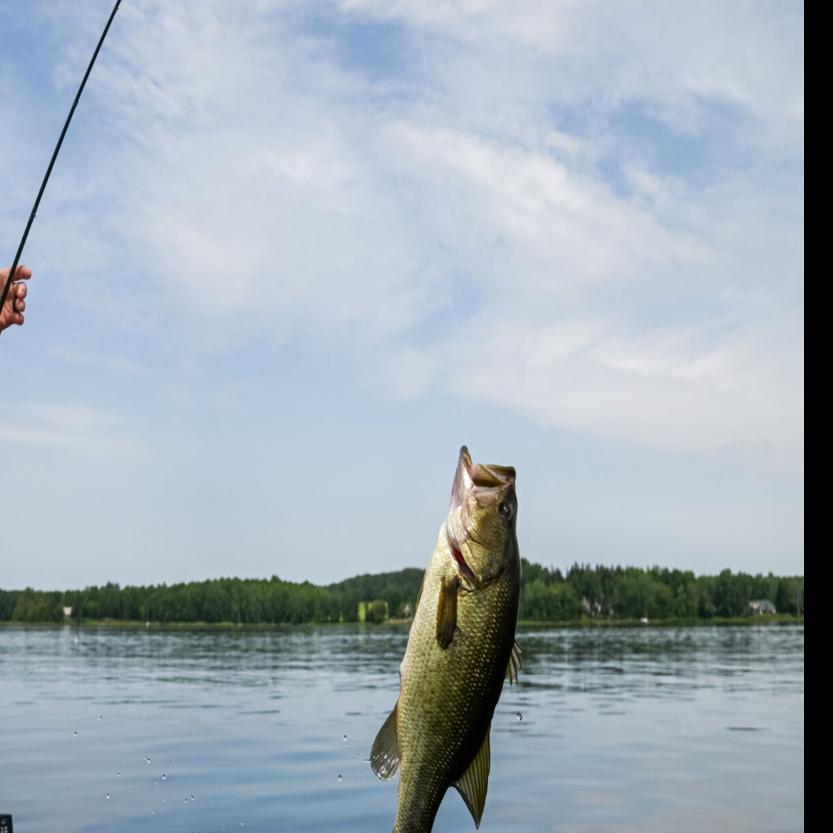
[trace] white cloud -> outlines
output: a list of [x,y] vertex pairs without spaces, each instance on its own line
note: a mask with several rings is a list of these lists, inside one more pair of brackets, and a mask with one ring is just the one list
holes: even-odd
[[666,231],[660,218],[632,200],[619,197],[599,178],[576,172],[539,149],[485,140],[475,135],[442,129],[428,129],[400,122],[390,126],[387,145],[390,154],[400,153],[400,164],[411,166],[410,187],[424,191],[423,206],[433,225],[429,231],[436,239],[449,238],[455,253],[462,252],[470,272],[473,264],[484,280],[497,285],[509,306],[519,290],[528,304],[530,292],[538,296],[572,290],[586,291],[601,282],[613,283],[660,269],[679,259],[695,260],[705,248],[680,230]]
[[115,454],[133,454],[138,448],[130,436],[127,423],[123,418],[94,407],[72,402],[47,402],[25,403],[17,402],[4,405],[0,411],[0,444],[16,447],[30,446],[59,448],[88,455],[110,457]]
[[[777,135],[794,142],[795,130],[803,131],[803,7],[784,3],[765,7],[751,0],[727,4],[714,0],[689,5],[655,0],[635,6],[628,0],[548,0],[520,0],[510,5],[492,0],[470,0],[464,3],[411,0],[342,0],[336,5],[347,14],[363,14],[396,21],[448,40],[451,45],[443,57],[454,51],[461,59],[450,64],[440,62],[432,68],[440,78],[445,71],[478,73],[477,62],[492,70],[481,76],[496,80],[497,101],[505,90],[499,79],[507,70],[512,78],[520,69],[534,92],[596,111],[613,108],[626,101],[640,101],[676,131],[697,132],[708,129],[709,106],[726,102],[748,111],[766,125],[769,139]],[[514,92],[524,98],[524,88]]]
[[[779,240],[775,257],[758,224],[770,227],[769,204],[753,205],[754,183],[698,194],[675,178],[669,182],[640,173],[640,194],[649,191],[650,201],[621,197],[600,179],[575,172],[537,150],[508,146],[447,130],[427,130],[396,123],[390,144],[414,159],[412,187],[419,188],[419,173],[429,178],[427,188],[443,195],[429,215],[437,236],[444,235],[459,270],[478,264],[479,310],[426,350],[421,360],[412,347],[384,359],[384,372],[404,392],[403,378],[417,370],[413,392],[425,391],[431,377],[445,389],[517,409],[544,423],[664,449],[688,452],[742,451],[782,470],[800,471],[803,465],[802,325],[798,298],[793,297],[775,314],[765,307],[783,302],[783,289],[796,286],[796,275],[782,270],[798,262]],[[728,251],[718,249],[729,238]]]
[[[803,440],[802,214],[803,44],[799,14],[755,4],[642,4],[595,3],[395,2],[352,0],[316,8],[328,23],[383,20],[400,26],[409,49],[389,74],[343,56],[333,35],[295,4],[166,3],[151,0],[125,5],[97,72],[93,101],[100,144],[92,179],[57,181],[57,197],[106,207],[93,212],[107,229],[111,264],[134,257],[148,284],[132,297],[145,309],[146,295],[200,329],[278,342],[298,337],[347,352],[389,381],[394,395],[422,395],[443,389],[509,406],[542,422],[664,448],[701,452],[747,444],[782,462],[800,457]],[[74,56],[89,36],[91,13],[73,25],[70,5],[58,5]],[[629,114],[648,118],[629,134],[623,122]],[[92,307],[97,301],[82,294],[71,302]],[[694,164],[685,156],[692,148],[703,153]],[[134,327],[154,326],[138,315]]]

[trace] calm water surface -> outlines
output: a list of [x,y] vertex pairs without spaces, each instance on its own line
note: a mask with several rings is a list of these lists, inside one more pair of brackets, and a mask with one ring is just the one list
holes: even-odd
[[[13,812],[16,833],[250,831],[354,831],[390,833],[396,798],[396,782],[378,782],[366,761],[375,734],[398,695],[398,668],[408,635],[404,629],[342,626],[261,631],[174,632],[55,628],[0,628],[0,812]],[[737,628],[582,630],[560,629],[520,631],[524,662],[520,686],[505,687],[492,725],[492,771],[482,830],[509,833],[623,833],[803,831],[804,827],[804,627],[750,627]],[[452,790],[443,803],[434,829],[437,833],[475,830],[460,797]]]

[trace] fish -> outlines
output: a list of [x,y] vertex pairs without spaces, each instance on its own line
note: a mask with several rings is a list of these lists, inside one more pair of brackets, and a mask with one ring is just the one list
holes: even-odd
[[441,525],[435,547],[422,582],[400,671],[400,693],[396,704],[378,732],[370,752],[371,769],[383,781],[400,771],[394,833],[430,833],[441,803],[450,785],[458,790],[479,829],[485,805],[491,758],[489,735],[492,719],[505,679],[517,683],[521,652],[515,640],[521,583],[521,563],[516,533],[517,503],[514,467],[474,464],[465,445],[460,450],[447,517]]

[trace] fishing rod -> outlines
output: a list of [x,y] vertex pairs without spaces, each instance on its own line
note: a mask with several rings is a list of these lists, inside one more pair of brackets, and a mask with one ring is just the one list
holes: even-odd
[[23,251],[30,229],[34,220],[47,183],[71,121],[88,78],[120,4],[121,0],[116,0],[115,4],[100,38],[81,82],[53,153],[35,201],[18,248],[0,299],[0,311],[4,305]]

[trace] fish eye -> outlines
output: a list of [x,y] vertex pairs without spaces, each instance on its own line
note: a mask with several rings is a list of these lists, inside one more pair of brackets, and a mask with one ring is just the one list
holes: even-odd
[[498,511],[504,518],[509,519],[512,517],[512,505],[507,502],[501,502],[498,507]]

